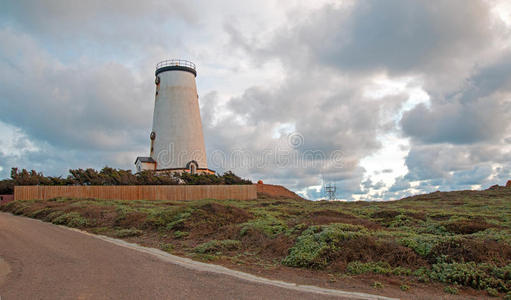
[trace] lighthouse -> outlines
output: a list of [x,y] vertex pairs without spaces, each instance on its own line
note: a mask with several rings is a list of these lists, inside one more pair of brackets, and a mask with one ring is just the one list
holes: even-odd
[[180,173],[185,172],[203,174],[215,174],[213,170],[208,169],[196,84],[197,69],[194,63],[185,60],[173,59],[162,61],[156,65],[155,78],[155,99],[152,129],[149,136],[150,144],[150,154],[146,157],[137,157],[135,164],[137,172],[145,170],[153,170],[160,172]]

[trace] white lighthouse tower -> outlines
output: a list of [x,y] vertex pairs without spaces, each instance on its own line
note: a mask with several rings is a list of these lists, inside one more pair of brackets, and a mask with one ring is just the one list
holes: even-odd
[[159,172],[177,172],[204,173],[215,174],[207,166],[206,154],[195,78],[197,74],[195,65],[191,62],[183,60],[172,59],[163,61],[156,65],[155,79],[156,91],[152,131],[150,135],[150,157],[137,157],[135,163],[137,172],[144,170],[155,170]]

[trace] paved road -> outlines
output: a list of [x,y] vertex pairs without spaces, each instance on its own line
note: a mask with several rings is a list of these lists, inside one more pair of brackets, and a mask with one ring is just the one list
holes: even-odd
[[295,286],[287,283],[275,282],[216,266],[196,262],[166,254],[160,251],[142,247],[107,238],[103,238],[31,219],[0,213],[0,300],[19,299],[326,299],[371,298],[371,295],[353,295],[310,287]]

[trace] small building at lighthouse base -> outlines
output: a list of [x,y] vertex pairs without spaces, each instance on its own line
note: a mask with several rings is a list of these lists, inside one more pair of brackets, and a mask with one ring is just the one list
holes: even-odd
[[136,168],[136,172],[147,171],[153,171],[157,174],[166,173],[173,173],[180,174],[184,173],[197,174],[210,174],[214,175],[216,172],[213,170],[206,168],[199,168],[197,162],[191,161],[183,168],[173,168],[157,169],[157,162],[153,158],[149,157],[140,157],[140,156],[136,158],[135,164]]

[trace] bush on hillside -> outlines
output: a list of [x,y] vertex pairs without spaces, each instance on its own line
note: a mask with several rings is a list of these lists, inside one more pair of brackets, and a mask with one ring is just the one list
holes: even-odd
[[223,251],[229,251],[236,250],[241,248],[241,242],[237,240],[212,240],[205,243],[201,244],[194,248],[194,252],[201,254],[210,253],[217,253]]
[[6,179],[0,181],[0,195],[9,194],[13,194],[14,190],[14,183],[12,179]]
[[431,270],[421,269],[416,272],[416,275],[432,279],[440,282],[468,286],[476,289],[483,290],[490,288],[495,289],[499,291],[506,292],[511,289],[511,264],[503,267],[498,267],[492,264],[485,263],[477,264],[473,262],[469,262],[467,263],[440,263],[432,265]]

